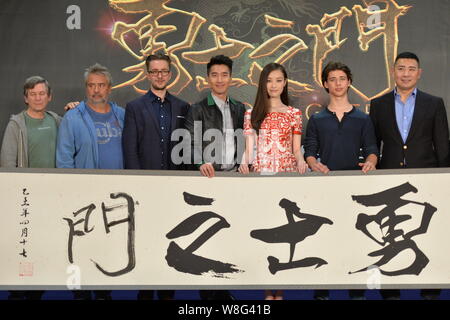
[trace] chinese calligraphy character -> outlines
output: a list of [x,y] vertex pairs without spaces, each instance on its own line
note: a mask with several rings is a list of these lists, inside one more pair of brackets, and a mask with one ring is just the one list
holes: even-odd
[[27,208],[23,208],[22,211],[21,217],[22,216],[26,218],[30,213],[29,213]]
[[[222,229],[230,227],[230,224],[222,216],[210,211],[205,211],[196,213],[183,221],[173,229],[165,236],[169,239],[173,239],[188,235],[192,233],[202,225],[211,219],[219,219],[216,223],[205,231],[185,249],[178,246],[174,241],[170,242],[167,252],[166,258],[168,265],[181,272],[199,275],[210,272],[216,277],[224,277],[224,273],[229,273],[242,272],[235,265],[206,258],[193,253],[198,249],[207,241]],[[187,204],[195,206],[204,205],[211,205],[214,199],[206,198],[197,196],[184,192],[184,199]]]
[[[114,272],[110,272],[101,267],[97,262],[93,261],[98,270],[99,270],[104,274],[111,277],[119,276],[127,273],[134,269],[136,260],[134,244],[135,220],[134,216],[135,208],[133,198],[125,193],[113,193],[109,195],[111,199],[123,198],[127,201],[126,204],[119,204],[110,206],[106,206],[104,202],[101,205],[105,230],[106,234],[110,233],[112,227],[124,223],[128,223],[128,233],[127,244],[128,264],[122,269]],[[68,254],[69,263],[73,263],[73,240],[75,236],[84,236],[94,230],[94,226],[89,229],[89,220],[91,215],[96,208],[96,207],[93,203],[73,213],[73,216],[76,217],[83,212],[85,212],[85,217],[75,221],[69,218],[62,218],[68,223],[69,227]],[[121,220],[109,221],[108,217],[108,213],[121,208],[127,208],[127,217]],[[75,229],[78,224],[83,224],[82,230]]]
[[25,258],[29,257],[27,255],[27,251],[24,249],[23,248],[21,253],[18,254],[24,257]]
[[[429,261],[425,254],[420,250],[415,242],[412,238],[417,235],[426,233],[433,215],[438,210],[433,206],[425,201],[424,203],[402,199],[401,197],[411,192],[417,193],[417,189],[408,182],[399,186],[377,193],[369,195],[363,195],[351,196],[354,201],[367,207],[384,205],[386,206],[375,215],[369,215],[362,213],[357,216],[356,228],[378,244],[384,248],[368,254],[373,257],[382,256],[374,265],[380,268],[389,262],[404,250],[411,249],[415,254],[415,259],[411,265],[403,269],[392,271],[387,271],[380,269],[381,273],[388,276],[407,275],[419,275]],[[396,210],[408,204],[414,204],[423,207],[423,213],[420,226],[418,228],[406,233],[401,229],[397,229],[397,225],[412,218],[411,215],[397,215]],[[377,239],[368,229],[368,225],[372,223],[377,224],[381,230],[382,234],[381,240]],[[350,274],[356,273],[368,270],[368,267],[354,272],[350,272]],[[383,233],[383,228],[387,228],[387,232]]]
[[21,237],[28,237],[28,228],[23,228],[22,230]]
[[[267,243],[288,243],[290,246],[290,253],[289,262],[285,263],[280,263],[276,257],[270,256],[267,258],[269,263],[269,271],[273,274],[279,271],[290,269],[314,266],[317,268],[328,263],[324,260],[317,257],[310,257],[299,260],[293,261],[296,244],[308,237],[316,234],[323,224],[334,224],[331,220],[323,217],[302,213],[296,203],[287,199],[283,199],[279,202],[279,206],[285,209],[288,224],[270,229],[261,229],[251,231],[250,236]],[[295,221],[294,216],[302,220]]]
[[21,205],[22,207],[26,206],[27,208],[30,204],[29,205],[28,201],[27,197],[24,197],[24,200],[22,204]]

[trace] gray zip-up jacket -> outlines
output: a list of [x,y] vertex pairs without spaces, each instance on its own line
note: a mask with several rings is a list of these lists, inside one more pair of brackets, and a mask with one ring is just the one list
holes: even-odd
[[[25,122],[25,117],[24,113],[27,111],[23,111],[16,115],[12,115],[4,134],[2,146],[0,154],[0,167],[15,167],[24,168],[28,167],[28,155],[27,134],[27,130]],[[46,113],[54,118],[58,128],[62,118],[52,111],[46,111]]]

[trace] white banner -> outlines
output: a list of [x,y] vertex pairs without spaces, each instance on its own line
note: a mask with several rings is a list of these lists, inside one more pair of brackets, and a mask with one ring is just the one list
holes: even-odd
[[0,173],[0,190],[2,206],[0,229],[0,288],[6,289],[33,286],[33,288],[74,288],[78,286],[96,288],[235,288],[405,288],[450,287],[450,259],[448,252],[450,216],[449,211],[450,170],[420,170],[380,171],[364,175],[359,172],[335,172],[327,176],[317,174],[264,176],[220,175],[212,179],[201,177],[198,172],[101,171],[21,170],[14,171],[2,169]]

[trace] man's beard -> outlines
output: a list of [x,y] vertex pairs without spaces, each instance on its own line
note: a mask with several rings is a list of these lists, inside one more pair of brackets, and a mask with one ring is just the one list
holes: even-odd
[[93,100],[95,99],[90,98],[89,101],[92,104],[105,104],[107,101],[108,100],[104,98]]

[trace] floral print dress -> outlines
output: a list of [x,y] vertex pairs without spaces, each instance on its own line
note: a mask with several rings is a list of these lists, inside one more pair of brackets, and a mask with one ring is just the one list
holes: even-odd
[[[302,135],[302,115],[300,110],[289,106],[287,112],[270,112],[263,121],[260,128],[259,133],[256,138],[256,156],[252,164],[254,172],[292,172],[297,171],[297,165],[295,157],[293,153],[293,134]],[[244,135],[250,135],[256,134],[251,125],[251,110],[247,110],[245,114],[244,123]]]

